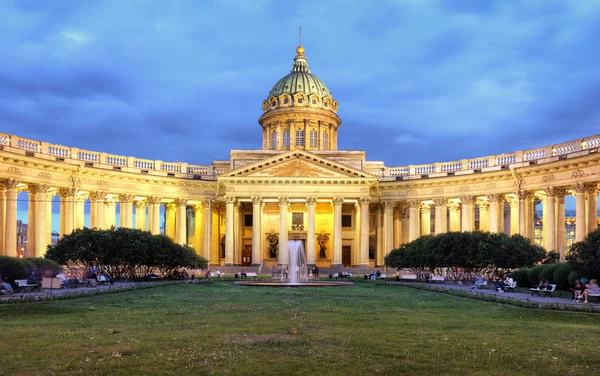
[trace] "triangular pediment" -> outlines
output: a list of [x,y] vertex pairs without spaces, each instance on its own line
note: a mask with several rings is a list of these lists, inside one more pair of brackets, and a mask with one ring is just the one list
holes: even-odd
[[375,178],[373,175],[332,160],[318,156],[309,152],[299,150],[287,152],[271,158],[244,166],[221,175],[221,177],[268,178],[371,178]]

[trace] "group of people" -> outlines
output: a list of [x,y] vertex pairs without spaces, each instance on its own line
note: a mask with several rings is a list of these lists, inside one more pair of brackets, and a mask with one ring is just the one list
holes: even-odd
[[584,279],[579,279],[581,280],[576,280],[576,284],[572,289],[574,296],[574,303],[579,301],[584,300],[584,303],[589,303],[588,298],[590,294],[595,295],[600,294],[600,287],[596,279],[589,280],[589,284],[586,284]]

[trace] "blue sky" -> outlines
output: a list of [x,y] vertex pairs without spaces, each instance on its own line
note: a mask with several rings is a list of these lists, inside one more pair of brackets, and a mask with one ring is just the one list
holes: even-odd
[[0,125],[0,131],[38,140],[121,155],[206,165],[217,159],[227,159],[230,149],[257,149],[261,147],[260,117],[261,103],[275,83],[290,70],[297,45],[299,23],[303,25],[305,49],[311,71],[323,80],[339,103],[340,125],[338,147],[343,150],[367,150],[368,160],[381,160],[392,166],[454,160],[508,152],[571,140],[599,133],[600,107],[596,103],[600,90],[599,50],[596,45],[600,37],[600,2],[591,0],[467,1],[452,0],[360,1],[181,0],[161,1],[53,1],[23,0],[0,2]]

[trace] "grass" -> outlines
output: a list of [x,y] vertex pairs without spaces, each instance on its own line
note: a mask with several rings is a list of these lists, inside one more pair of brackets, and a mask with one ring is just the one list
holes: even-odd
[[399,374],[426,375],[585,375],[599,373],[600,327],[597,314],[535,310],[473,300],[403,287],[360,283],[353,287],[322,289],[283,289],[238,287],[224,281],[207,284],[185,284],[63,301],[1,305],[0,309],[3,356],[0,365],[0,374],[15,375],[317,375]]

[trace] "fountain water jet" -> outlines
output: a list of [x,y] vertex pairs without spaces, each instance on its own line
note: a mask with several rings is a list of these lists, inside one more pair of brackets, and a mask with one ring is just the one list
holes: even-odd
[[283,277],[287,275],[287,282],[290,284],[296,284],[306,282],[308,282],[308,273],[304,249],[303,242],[299,240],[290,240],[287,244],[289,259],[289,266],[288,273],[282,273],[282,281],[286,281]]

